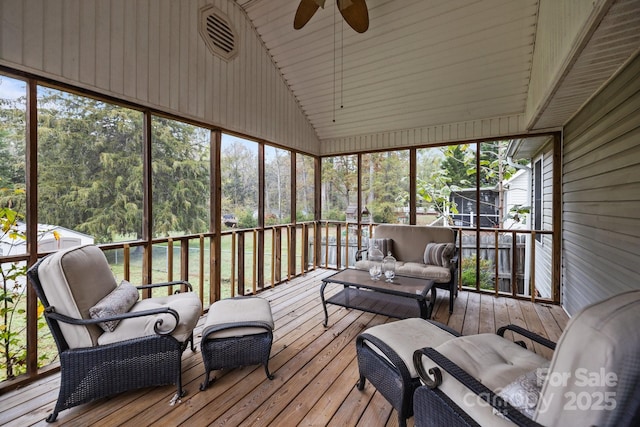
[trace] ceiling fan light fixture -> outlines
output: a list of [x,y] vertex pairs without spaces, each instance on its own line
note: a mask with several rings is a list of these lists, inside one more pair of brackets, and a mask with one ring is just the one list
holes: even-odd
[[324,1],[322,0],[319,2],[314,0],[301,0],[295,14],[294,21],[294,29],[301,29],[311,19],[318,9],[320,2],[324,4]]
[[[365,0],[336,0],[337,7],[342,16],[349,26],[359,33],[363,33],[368,30],[369,24],[368,10]],[[324,8],[326,0],[300,0],[294,19],[294,29],[301,29],[312,18],[319,8]]]
[[363,33],[367,31],[369,24],[368,10],[366,5],[365,0],[337,0],[338,9],[346,22],[358,33]]

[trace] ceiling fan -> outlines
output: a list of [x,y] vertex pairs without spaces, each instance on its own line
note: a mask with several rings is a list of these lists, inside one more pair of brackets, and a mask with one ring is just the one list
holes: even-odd
[[[346,22],[358,33],[363,33],[368,30],[369,24],[368,10],[364,0],[336,0],[338,9]],[[324,8],[325,0],[301,0],[296,12],[294,20],[294,29],[301,29],[311,18],[320,7]]]

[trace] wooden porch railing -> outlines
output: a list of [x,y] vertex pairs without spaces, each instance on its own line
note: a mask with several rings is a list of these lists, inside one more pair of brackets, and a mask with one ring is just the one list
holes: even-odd
[[[100,245],[117,277],[138,284],[142,284],[181,279],[189,281],[197,292],[205,308],[217,300],[238,295],[251,295],[317,268],[339,269],[353,267],[355,252],[366,245],[375,228],[375,224],[360,224],[335,221],[316,221],[294,224],[284,224],[251,229],[229,230],[221,232],[219,238],[214,232],[153,239],[150,245],[141,241]],[[558,304],[559,284],[556,275],[544,273],[557,268],[558,248],[550,247],[551,232],[542,231],[457,228],[458,247],[462,249],[458,272],[460,288],[469,277],[476,278],[475,285],[464,289]],[[27,351],[27,373],[13,380],[0,382],[0,389],[13,388],[40,375],[52,367],[37,369],[38,349],[29,347]],[[35,293],[27,286],[26,322],[39,322]],[[27,264],[33,258],[28,254],[0,258],[0,264],[4,267],[13,263]],[[551,281],[550,296],[539,296],[536,280],[542,280],[544,274]],[[481,278],[488,274],[494,285],[488,289],[484,287]],[[537,267],[536,262],[545,258],[550,251],[549,266]],[[257,252],[261,238],[264,243],[264,253],[261,258]],[[468,269],[469,259],[476,259],[475,268]],[[215,258],[215,245],[220,245],[220,258]],[[529,268],[525,275],[522,263],[527,260]],[[150,290],[145,292],[143,299],[151,296]],[[468,237],[473,235],[482,236],[475,240]],[[485,271],[487,261],[491,271]],[[518,287],[524,279],[528,283]]]

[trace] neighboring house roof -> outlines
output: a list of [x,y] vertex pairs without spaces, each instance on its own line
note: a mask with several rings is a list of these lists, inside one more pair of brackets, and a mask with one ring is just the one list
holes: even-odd
[[[61,248],[75,246],[79,244],[91,243],[95,240],[93,236],[63,227],[58,225],[38,224],[38,239],[40,250],[53,250],[57,247],[50,247],[52,242],[56,241],[53,235],[54,231],[60,234],[60,241],[54,245]],[[26,242],[21,239],[12,239],[6,234],[0,237],[0,254],[8,255],[9,253],[13,255],[24,253],[26,252]],[[26,224],[23,222],[18,222],[17,226],[17,230],[22,233],[26,233]]]

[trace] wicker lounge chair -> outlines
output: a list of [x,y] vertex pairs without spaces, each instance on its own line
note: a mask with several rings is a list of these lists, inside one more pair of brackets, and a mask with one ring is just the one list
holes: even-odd
[[406,419],[413,414],[413,395],[416,388],[420,386],[420,380],[413,364],[413,355],[414,351],[428,345],[438,345],[460,335],[457,332],[440,323],[418,318],[410,318],[404,320],[378,325],[368,329],[356,337],[357,358],[359,370],[359,380],[357,386],[359,390],[363,390],[367,380],[382,394],[398,413],[398,423],[400,427],[406,426]]
[[185,394],[181,382],[181,355],[190,342],[193,351],[193,330],[202,312],[202,306],[198,296],[191,291],[138,300],[138,290],[172,286],[190,290],[190,284],[181,281],[135,287],[124,281],[119,286],[102,251],[97,246],[87,245],[57,252],[42,259],[28,270],[28,276],[45,308],[45,317],[57,346],[60,359],[61,383],[57,403],[47,422],[55,421],[60,411],[100,398],[136,388],[173,384],[177,385],[177,392],[172,400],[173,404]]
[[[523,367],[521,350],[507,355],[508,341],[497,337],[490,340],[482,335],[455,338],[440,345],[421,349],[414,353],[415,368],[426,386],[419,387],[414,394],[415,425],[419,427],[432,426],[563,426],[640,426],[640,327],[640,290],[620,294],[587,307],[572,317],[555,347],[552,342],[537,341],[555,349],[549,365],[544,364],[519,374],[514,366]],[[511,325],[510,329],[531,338],[531,334]],[[487,363],[494,355],[493,360],[503,359],[491,366]]]

